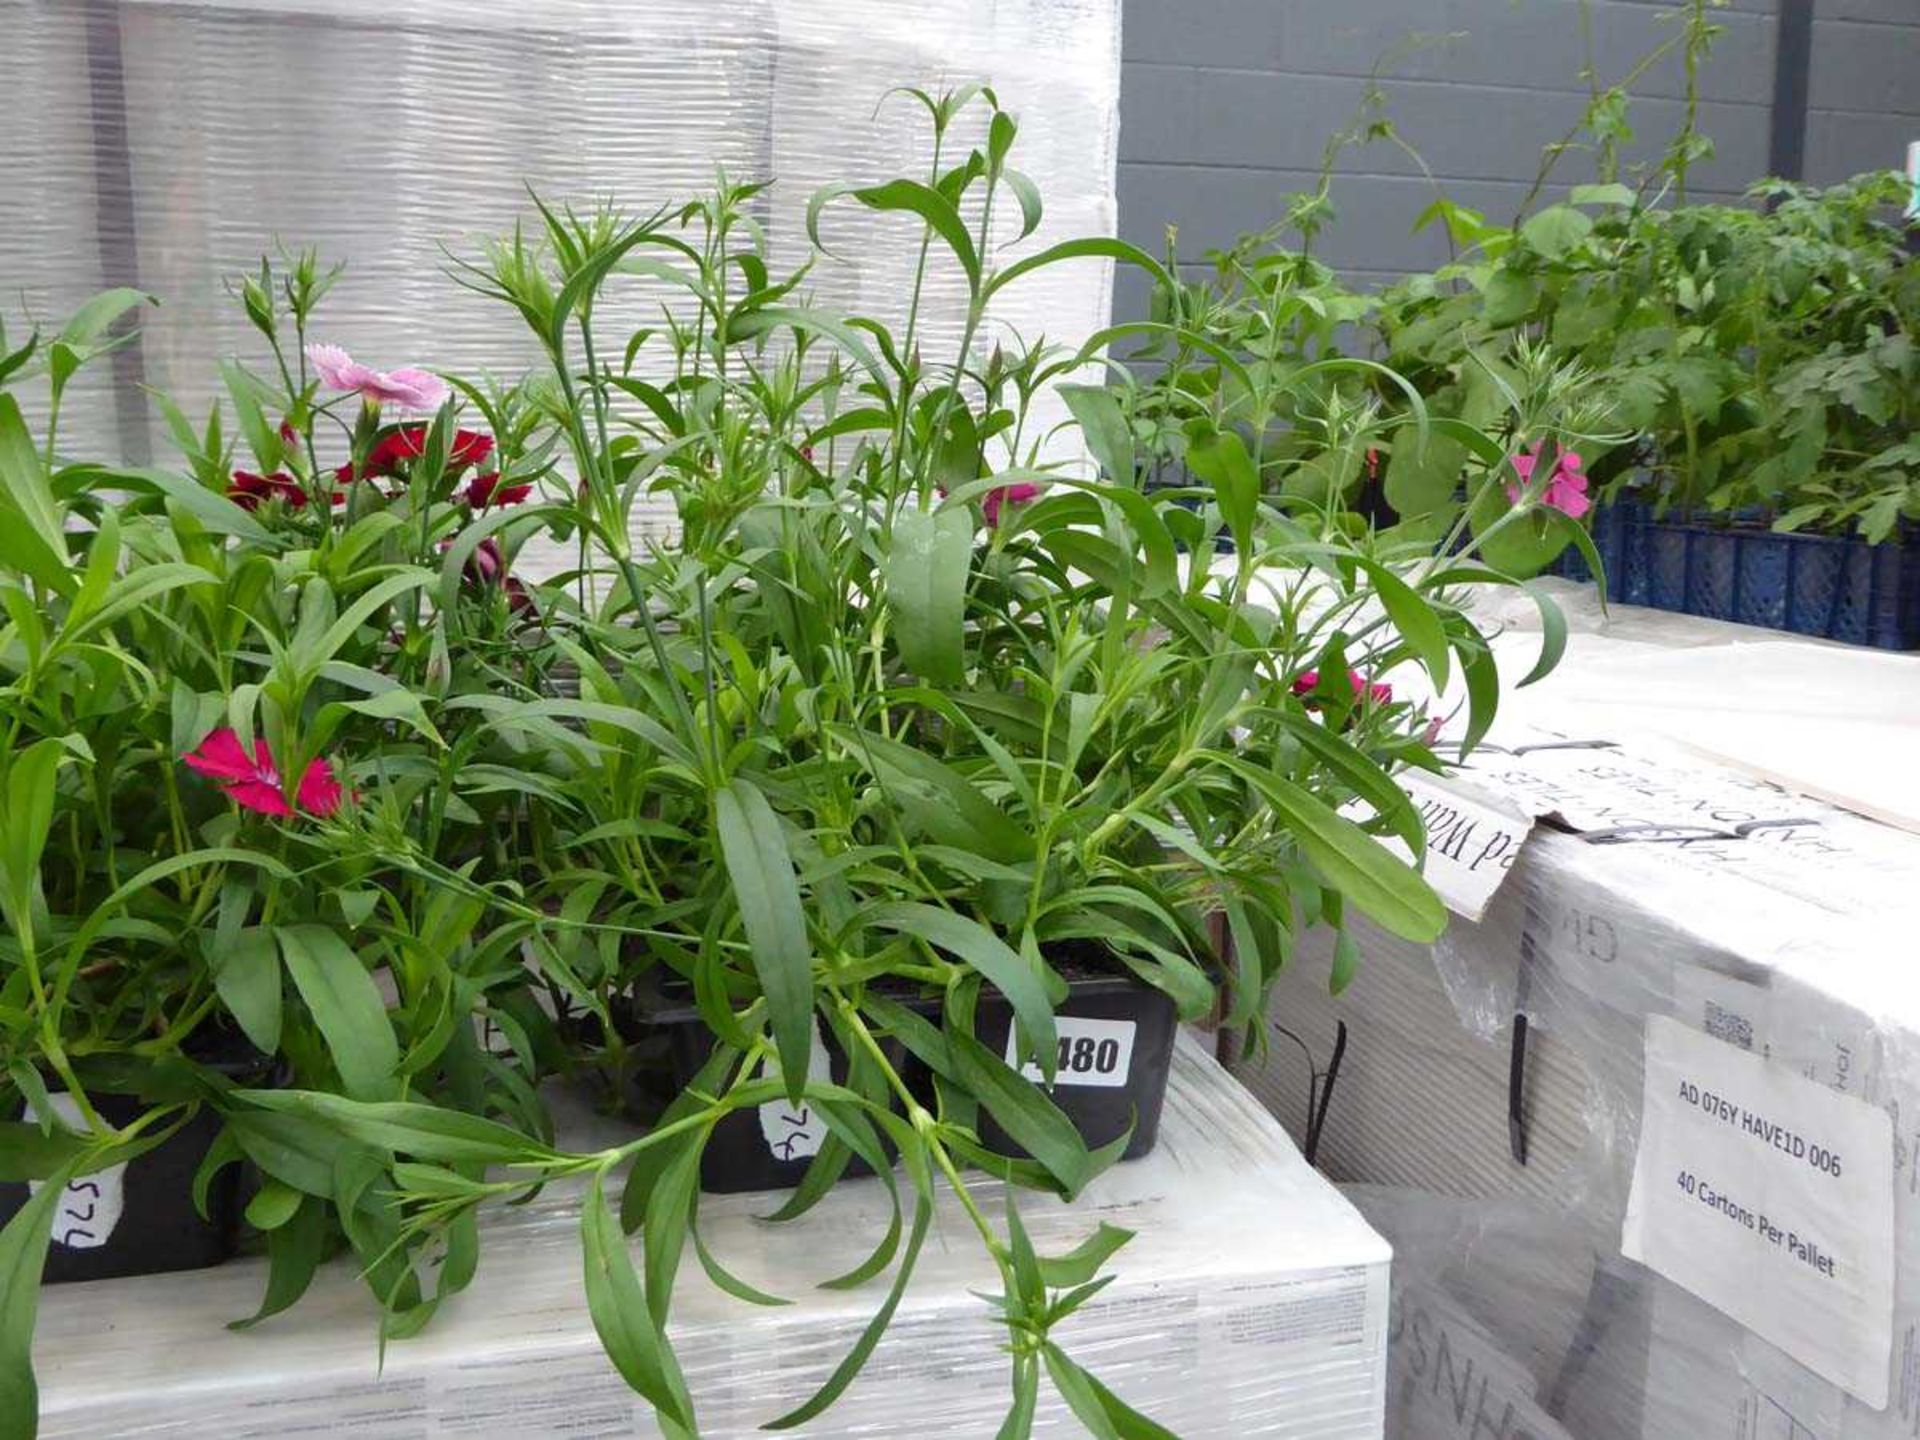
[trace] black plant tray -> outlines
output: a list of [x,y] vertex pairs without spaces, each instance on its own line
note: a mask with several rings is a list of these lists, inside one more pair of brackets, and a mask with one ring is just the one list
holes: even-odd
[[[1059,966],[1070,987],[1068,997],[1055,1013],[1060,1046],[1055,1080],[1049,1094],[1056,1106],[1072,1121],[1091,1150],[1112,1142],[1134,1127],[1122,1159],[1135,1159],[1150,1152],[1156,1141],[1177,1030],[1177,1010],[1171,998],[1126,974],[1070,965]],[[982,990],[975,1018],[975,1038],[1011,1064],[1012,1009],[1003,997],[990,988]],[[986,1147],[1009,1156],[1026,1154],[984,1111],[980,1118],[980,1136]],[[1042,1084],[1040,1069],[1030,1064],[1023,1072],[1036,1084]]]
[[[69,1182],[55,1210],[43,1279],[52,1283],[206,1268],[226,1261],[234,1252],[240,1216],[239,1166],[227,1165],[213,1176],[207,1190],[207,1217],[200,1216],[193,1201],[193,1180],[223,1124],[220,1115],[206,1106],[159,1145],[122,1164]],[[133,1096],[91,1093],[90,1099],[103,1118],[117,1126],[128,1124],[151,1106]],[[26,1183],[0,1183],[0,1225],[24,1206],[31,1192]]]

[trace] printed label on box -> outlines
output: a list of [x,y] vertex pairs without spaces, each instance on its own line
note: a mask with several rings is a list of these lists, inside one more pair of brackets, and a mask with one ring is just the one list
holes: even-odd
[[[1137,1024],[1133,1021],[1057,1016],[1058,1055],[1055,1085],[1116,1088],[1126,1085]],[[1016,1027],[1010,1029],[1005,1059],[1009,1065],[1018,1066],[1022,1075],[1035,1083],[1045,1083],[1040,1067],[1030,1062],[1020,1066],[1018,1032]]]
[[1888,1401],[1893,1309],[1893,1139],[1887,1112],[1807,1080],[1786,1067],[1658,1015],[1647,1017],[1643,1125],[1620,1248],[1865,1403],[1883,1409]]
[[1501,1351],[1479,1326],[1438,1291],[1417,1282],[1396,1282],[1388,1352],[1388,1430],[1406,1440],[1572,1440],[1567,1431],[1536,1403],[1533,1376],[1523,1363]]
[[[1479,921],[1496,891],[1509,873],[1533,827],[1533,819],[1516,808],[1505,808],[1466,794],[1409,770],[1394,777],[1421,815],[1427,837],[1424,876],[1450,911],[1472,921]],[[1373,811],[1365,802],[1356,800],[1342,807],[1342,813],[1358,822],[1371,818]],[[1405,843],[1391,836],[1380,836],[1381,843],[1411,862],[1412,855]]]

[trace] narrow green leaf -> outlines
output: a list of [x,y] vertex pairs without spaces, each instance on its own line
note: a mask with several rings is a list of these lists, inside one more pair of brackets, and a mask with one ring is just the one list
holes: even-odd
[[1129,1406],[1090,1373],[1077,1366],[1056,1346],[1049,1342],[1043,1352],[1050,1375],[1075,1414],[1093,1435],[1118,1440],[1177,1440],[1173,1433]]
[[324,1254],[328,1232],[326,1203],[313,1196],[303,1196],[288,1190],[297,1203],[282,1223],[269,1229],[267,1237],[269,1268],[267,1287],[259,1308],[251,1317],[231,1322],[227,1328],[241,1332],[291,1307],[306,1292]]
[[696,1430],[692,1404],[682,1375],[666,1335],[653,1322],[627,1244],[604,1194],[605,1171],[596,1171],[591,1182],[582,1213],[582,1240],[588,1308],[595,1328],[610,1359],[628,1384],[654,1407],[662,1427],[669,1436],[692,1435]]
[[1444,690],[1448,682],[1450,650],[1443,625],[1432,607],[1389,567],[1376,561],[1363,559],[1361,563],[1374,583],[1375,591],[1388,617],[1431,677],[1436,693]]
[[1259,475],[1240,436],[1231,430],[1222,431],[1209,428],[1189,438],[1186,461],[1194,473],[1210,485],[1237,550],[1244,555],[1251,553],[1253,525],[1260,491]]
[[807,1423],[830,1407],[858,1374],[890,1323],[912,1273],[932,1218],[933,1208],[929,1197],[923,1194],[918,1199],[907,1244],[888,1296],[854,1345],[819,1391],[801,1406],[768,1423],[764,1428],[773,1430],[788,1429]]
[[1421,875],[1352,822],[1335,813],[1309,792],[1238,756],[1222,756],[1220,762],[1254,786],[1326,881],[1382,926],[1402,938],[1422,943],[1436,939],[1448,923],[1445,907]]
[[1102,1221],[1095,1233],[1066,1254],[1055,1258],[1042,1258],[1039,1262],[1041,1272],[1048,1287],[1057,1289],[1080,1285],[1090,1282],[1106,1262],[1134,1237],[1134,1232]]
[[1077,1128],[1039,1086],[1024,1077],[969,1035],[950,1029],[946,1036],[963,1086],[978,1100],[1013,1140],[1054,1177],[1065,1197],[1075,1196],[1095,1173],[1091,1156]]
[[971,918],[930,905],[913,902],[884,903],[867,912],[869,926],[915,936],[948,953],[972,967],[1005,996],[1012,1007],[1022,1035],[1048,1074],[1057,1060],[1057,1035],[1052,1008],[1040,973],[996,935]]
[[265,1055],[278,1053],[282,1023],[282,994],[281,965],[271,930],[257,926],[240,930],[227,947],[210,956],[216,989],[222,1001],[249,1040]]
[[643,1225],[644,1247],[644,1282],[648,1309],[655,1326],[664,1334],[668,1320],[675,1281],[687,1232],[691,1226],[701,1161],[708,1132],[702,1128],[675,1142],[673,1157],[663,1169],[649,1196]]
[[1529,581],[1521,586],[1535,602],[1541,619],[1542,633],[1541,648],[1535,665],[1519,683],[1519,687],[1530,685],[1544,678],[1557,667],[1565,651],[1568,631],[1565,615],[1548,591],[1537,582]]
[[814,1036],[812,1013],[812,951],[793,863],[777,819],[762,792],[738,778],[714,795],[717,835],[751,949],[754,969],[766,1001],[782,1075],[789,1097],[797,1104],[805,1082]]
[[554,1150],[494,1120],[457,1110],[411,1101],[361,1101],[317,1091],[289,1090],[240,1090],[233,1096],[269,1112],[309,1119],[358,1144],[440,1163],[528,1163],[555,1158]]
[[317,924],[276,927],[275,931],[286,967],[322,1034],[349,1095],[360,1100],[380,1099],[395,1092],[400,1050],[377,985],[350,946],[333,931]]
[[38,1393],[32,1365],[32,1344],[43,1267],[49,1242],[54,1208],[74,1170],[70,1167],[56,1172],[33,1193],[0,1231],[0,1440],[31,1440],[37,1431]]
[[959,507],[925,511],[909,506],[895,518],[884,565],[886,594],[901,655],[908,668],[934,686],[956,686],[962,681],[964,607],[973,549],[973,527],[970,514]]
[[1112,484],[1130,487],[1135,484],[1135,456],[1133,439],[1125,417],[1114,394],[1104,387],[1081,385],[1059,385],[1057,392],[1077,421],[1094,457]]
[[905,212],[917,215],[944,241],[967,275],[970,290],[978,290],[980,282],[980,261],[971,237],[957,208],[947,197],[924,183],[906,179],[897,179],[882,185],[852,190],[851,195],[869,208],[885,212]]

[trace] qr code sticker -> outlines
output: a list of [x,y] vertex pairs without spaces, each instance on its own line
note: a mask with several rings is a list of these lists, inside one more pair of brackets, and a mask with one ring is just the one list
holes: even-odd
[[1704,1032],[1714,1038],[1750,1051],[1754,1048],[1753,1026],[1750,1020],[1707,999],[1704,1003]]

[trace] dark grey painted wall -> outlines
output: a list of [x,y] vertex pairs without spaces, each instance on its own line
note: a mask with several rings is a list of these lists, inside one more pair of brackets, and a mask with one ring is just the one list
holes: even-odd
[[[1579,0],[1125,0],[1118,193],[1121,235],[1159,255],[1169,223],[1177,226],[1179,257],[1186,262],[1280,216],[1287,194],[1312,187],[1327,137],[1351,121],[1372,68],[1414,32],[1457,37],[1413,52],[1382,73],[1388,114],[1452,197],[1501,218],[1512,216],[1538,169],[1541,145],[1571,129],[1586,102]],[[1920,0],[1814,0],[1805,138],[1805,179],[1826,183],[1869,168],[1900,166],[1908,140],[1920,138]],[[1735,0],[1715,17],[1724,28],[1703,74],[1701,124],[1718,149],[1692,180],[1700,197],[1730,198],[1767,172],[1781,0]],[[1343,155],[1332,193],[1339,217],[1322,244],[1323,255],[1362,282],[1441,262],[1445,247],[1437,233],[1411,234],[1412,223],[1434,194],[1411,160],[1389,144],[1376,143]],[[1672,32],[1672,0],[1590,0],[1594,64],[1602,85],[1615,82]],[[1631,116],[1642,156],[1656,150],[1680,123],[1685,85],[1678,56],[1671,56],[1635,84]],[[1117,281],[1116,315],[1140,314],[1145,289],[1124,270]],[[1592,179],[1591,164],[1569,154],[1554,174],[1559,185]]]

